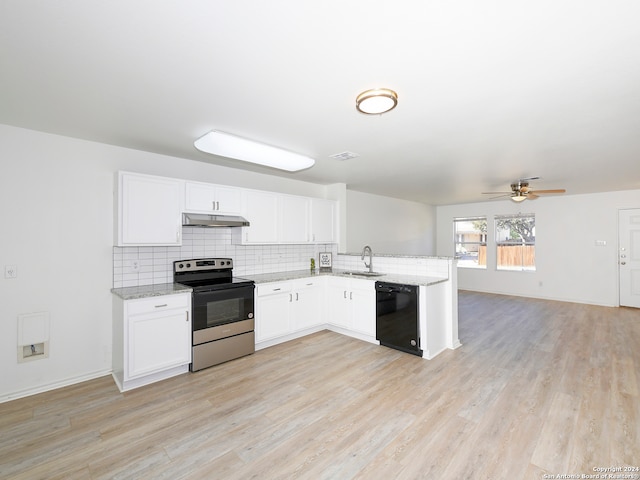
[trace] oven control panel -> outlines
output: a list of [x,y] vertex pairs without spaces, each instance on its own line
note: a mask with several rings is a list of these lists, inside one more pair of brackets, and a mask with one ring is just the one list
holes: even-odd
[[209,258],[207,259],[202,259],[180,260],[174,262],[174,272],[180,272],[204,270],[229,270],[233,268],[233,261],[229,258]]

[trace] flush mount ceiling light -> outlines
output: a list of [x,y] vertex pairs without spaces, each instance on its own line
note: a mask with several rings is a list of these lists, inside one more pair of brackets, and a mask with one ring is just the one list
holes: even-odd
[[385,113],[396,107],[398,100],[396,92],[392,90],[384,88],[373,89],[362,92],[356,99],[356,109],[362,113],[372,115]]
[[194,147],[203,152],[248,162],[288,171],[299,171],[313,166],[316,161],[312,158],[275,147],[214,130],[195,140]]
[[526,195],[525,195],[521,193],[516,193],[518,194],[513,195],[510,197],[512,201],[517,202],[519,202],[518,203],[523,201],[527,198]]

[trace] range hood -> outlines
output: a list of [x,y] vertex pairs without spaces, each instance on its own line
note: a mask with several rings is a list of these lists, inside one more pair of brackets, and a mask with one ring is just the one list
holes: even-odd
[[199,214],[183,213],[182,220],[182,226],[207,227],[241,227],[250,225],[249,221],[242,217],[238,216],[216,215]]

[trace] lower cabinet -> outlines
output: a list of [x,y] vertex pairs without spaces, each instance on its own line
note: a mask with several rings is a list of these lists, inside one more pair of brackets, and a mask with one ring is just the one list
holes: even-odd
[[369,280],[365,280],[326,276],[319,276],[280,282],[258,284],[256,288],[255,307],[256,343],[258,349],[292,339],[327,327],[348,335],[375,343],[376,329],[375,317],[376,311],[375,283]]
[[282,282],[260,284],[256,286],[255,324],[256,344],[275,339],[282,339],[295,338],[297,332],[304,332],[324,324],[323,305],[324,279],[312,277]]
[[113,376],[120,390],[124,391],[186,372],[191,361],[192,334],[191,319],[191,293],[186,293],[128,300],[114,297],[113,353]]
[[370,337],[376,338],[376,298],[374,281],[344,278],[329,278],[328,295],[327,301],[328,307],[328,324]]
[[324,278],[308,278],[294,281],[293,285],[291,309],[291,326],[293,331],[300,331],[318,326],[324,324],[323,306]]
[[290,305],[292,301],[291,282],[273,282],[275,283],[260,284],[256,286],[255,307],[255,331],[256,343],[286,335],[291,332],[290,319]]

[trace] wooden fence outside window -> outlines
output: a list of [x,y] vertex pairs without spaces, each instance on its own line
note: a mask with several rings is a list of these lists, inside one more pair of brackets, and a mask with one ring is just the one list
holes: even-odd
[[[498,245],[497,252],[497,267],[535,267],[535,245]],[[478,265],[486,266],[486,253],[487,247],[484,245],[480,245],[478,251]]]

